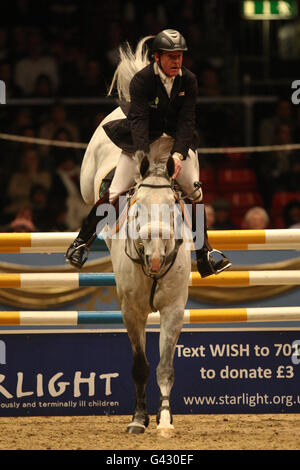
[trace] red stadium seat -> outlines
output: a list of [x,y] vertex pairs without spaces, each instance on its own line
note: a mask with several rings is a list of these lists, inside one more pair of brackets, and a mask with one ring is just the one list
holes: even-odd
[[286,228],[283,217],[279,216],[277,216],[273,218],[273,222],[274,228],[281,229],[282,229]]
[[257,191],[257,183],[256,176],[254,171],[248,168],[236,168],[232,169],[227,168],[218,170],[218,175],[217,179],[218,185],[218,189],[223,192],[242,191]]
[[246,192],[233,192],[229,194],[226,194],[226,198],[230,201],[231,205],[233,208],[240,207],[252,207],[258,205],[262,205],[262,198],[260,194],[261,193],[248,191]]
[[231,205],[231,211],[232,217],[242,217],[246,213],[249,208],[256,206],[263,206],[263,201],[260,193],[248,191],[249,192],[240,192],[226,193],[226,197],[229,201]]
[[231,219],[234,224],[237,228],[241,229],[244,227],[242,227],[244,216],[245,215],[234,215],[236,216],[232,216]]
[[208,168],[202,168],[204,169],[200,169],[200,181],[202,182],[203,186],[203,190],[209,192],[214,191],[216,190],[217,182],[215,175],[215,173],[212,169]]
[[272,200],[271,212],[271,216],[273,221],[274,226],[277,228],[286,228],[285,223],[283,216],[283,210],[286,205],[290,202],[294,200],[300,201],[300,192],[290,192],[281,191],[274,193]]
[[300,201],[300,191],[298,192],[289,192],[279,191],[281,192],[277,192],[273,195],[272,202],[272,210],[271,208],[272,217],[281,216],[283,208],[290,202],[293,200],[297,200]]
[[203,200],[204,204],[211,204],[220,197],[218,193],[214,192],[206,192],[204,187],[203,196]]
[[220,163],[220,168],[228,168],[232,169],[239,168],[248,168],[248,155],[245,153],[240,153],[234,152],[236,153],[228,153],[225,155],[225,159],[221,162]]

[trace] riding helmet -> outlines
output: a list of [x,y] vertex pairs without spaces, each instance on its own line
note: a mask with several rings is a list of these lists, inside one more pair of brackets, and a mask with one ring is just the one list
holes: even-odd
[[156,35],[153,41],[152,48],[152,52],[160,50],[165,51],[188,51],[187,47],[186,42],[184,38],[178,31],[171,29],[166,29]]

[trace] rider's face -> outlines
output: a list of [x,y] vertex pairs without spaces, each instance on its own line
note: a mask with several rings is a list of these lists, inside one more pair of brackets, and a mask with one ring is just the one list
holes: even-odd
[[[183,56],[183,52],[181,51],[162,51],[160,55],[160,65],[164,73],[169,77],[174,77],[178,74],[180,69],[182,65]],[[156,52],[154,56],[156,61],[159,62],[159,54]]]

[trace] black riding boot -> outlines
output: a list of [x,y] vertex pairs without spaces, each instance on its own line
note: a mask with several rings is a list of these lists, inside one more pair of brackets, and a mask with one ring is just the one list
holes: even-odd
[[[209,276],[213,274],[218,274],[231,266],[231,262],[227,258],[221,251],[213,249],[210,244],[208,240],[206,219],[205,210],[204,211],[204,243],[202,248],[195,251],[196,255],[197,268],[202,278]],[[196,203],[193,203],[192,210],[192,224],[193,232],[196,233]]]
[[98,223],[106,217],[106,215],[102,215],[100,216],[96,215],[97,209],[101,203],[108,203],[108,197],[98,200],[93,207],[87,217],[83,220],[82,227],[77,237],[69,247],[65,255],[67,261],[73,266],[78,269],[81,269],[84,263],[87,261],[89,253],[89,249],[91,245],[97,236],[96,230]]

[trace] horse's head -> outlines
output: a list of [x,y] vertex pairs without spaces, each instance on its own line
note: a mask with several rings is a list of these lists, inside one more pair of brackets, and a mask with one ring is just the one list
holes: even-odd
[[145,157],[141,163],[140,170],[141,179],[138,183],[138,188],[136,194],[136,215],[139,253],[143,258],[143,263],[150,274],[160,275],[166,265],[171,263],[177,247],[174,235],[174,215],[175,203],[174,192],[172,186],[172,176],[174,172],[174,163],[173,158],[169,158],[167,163],[152,163]]

